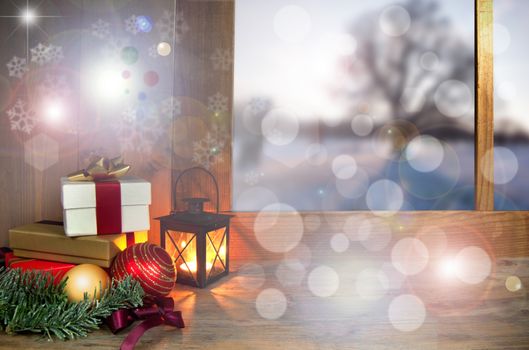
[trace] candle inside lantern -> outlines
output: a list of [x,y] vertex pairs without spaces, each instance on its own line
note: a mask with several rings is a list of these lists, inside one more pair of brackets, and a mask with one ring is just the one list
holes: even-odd
[[[187,261],[187,267],[185,262],[180,265],[180,269],[184,271],[188,271],[194,273],[196,273],[197,269],[197,267],[196,258],[195,260],[188,262]],[[206,262],[206,270],[209,271],[210,271],[212,267],[212,263],[210,262]]]

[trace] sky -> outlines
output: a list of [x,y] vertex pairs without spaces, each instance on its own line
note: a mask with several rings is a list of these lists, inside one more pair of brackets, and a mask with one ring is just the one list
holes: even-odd
[[[380,11],[390,5],[400,3],[392,0],[351,1],[347,0],[277,0],[263,1],[241,0],[236,2],[235,59],[235,101],[243,101],[254,96],[271,96],[276,104],[289,106],[299,112],[298,117],[311,118],[315,114],[338,115],[345,107],[335,100],[330,99],[326,89],[337,77],[337,60],[340,56],[354,51],[355,42],[353,38],[347,36],[348,28],[354,20],[373,11]],[[443,11],[451,20],[454,25],[472,39],[474,30],[473,17],[474,0],[442,0]]]
[[529,110],[529,92],[527,88],[527,82],[529,78],[529,64],[527,64],[527,57],[529,50],[527,43],[527,33],[529,33],[529,22],[526,17],[529,12],[529,1],[523,0],[499,0],[494,2],[495,33],[494,37],[495,45],[495,59],[494,57],[496,101],[505,103],[505,107],[500,103],[496,103],[495,118],[498,122],[508,118],[515,120],[529,131],[529,126],[527,114]]

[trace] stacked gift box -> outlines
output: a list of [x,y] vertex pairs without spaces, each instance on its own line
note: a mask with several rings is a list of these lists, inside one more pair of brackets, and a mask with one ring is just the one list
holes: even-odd
[[[150,183],[139,178],[123,176],[92,176],[85,170],[81,170],[79,175],[61,179],[61,198],[63,209],[63,223],[59,222],[44,221],[16,227],[9,230],[9,249],[5,249],[0,256],[6,266],[28,270],[39,270],[51,272],[59,278],[75,265],[87,263],[109,269],[115,256],[131,244],[147,242],[150,225],[149,206],[151,202],[151,190]],[[103,158],[99,161],[103,165]]]

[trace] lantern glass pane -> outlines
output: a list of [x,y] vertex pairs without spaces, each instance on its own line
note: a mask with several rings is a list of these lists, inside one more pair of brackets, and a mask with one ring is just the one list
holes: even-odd
[[214,231],[208,232],[206,240],[206,266],[208,279],[213,278],[218,275],[225,271],[226,255],[226,227]]
[[171,231],[167,231],[166,248],[167,251],[175,262],[177,270],[177,278],[180,280],[184,279],[195,280],[197,279],[197,263],[196,236],[194,233]]

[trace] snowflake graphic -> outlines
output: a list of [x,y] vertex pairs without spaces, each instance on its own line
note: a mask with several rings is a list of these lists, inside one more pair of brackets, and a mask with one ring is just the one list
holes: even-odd
[[251,186],[254,186],[258,184],[260,180],[261,177],[265,175],[263,173],[259,173],[253,170],[248,172],[245,175],[244,182]]
[[137,111],[135,108],[131,107],[128,107],[122,112],[121,117],[122,115],[122,120],[127,123],[132,123],[136,120],[137,116]]
[[48,47],[48,62],[54,63],[58,63],[64,59],[64,57],[63,50],[61,46],[56,46],[52,44],[51,43]]
[[217,125],[214,125],[210,131],[206,133],[205,137],[202,140],[193,142],[193,162],[194,162],[208,169],[214,164],[222,162],[223,160],[222,152],[227,142],[228,136],[225,128]]
[[194,142],[193,147],[193,162],[197,163],[207,169],[208,169],[214,164],[219,163],[223,161],[222,150],[217,143],[210,133],[207,133],[206,137],[200,141]]
[[216,93],[216,94],[209,97],[208,98],[208,109],[212,112],[216,114],[219,114],[228,111],[228,98],[220,93]]
[[49,99],[69,98],[72,94],[72,90],[69,83],[66,75],[62,74],[46,74],[43,80],[37,86],[37,91],[40,96]]
[[37,120],[36,120],[34,111],[30,108],[27,107],[25,102],[18,98],[14,105],[11,109],[7,110],[7,114],[10,120],[11,130],[16,130],[21,131],[29,135],[35,126]]
[[122,152],[129,151],[139,152],[149,154],[152,152],[154,146],[158,140],[160,140],[166,130],[167,130],[159,121],[158,115],[155,112],[143,118],[136,118],[131,121],[124,117],[117,125],[116,132],[118,140],[120,144]]
[[181,115],[181,101],[177,98],[173,97],[169,97],[165,99],[160,103],[160,111],[163,117],[168,119],[172,121],[173,117]]
[[99,18],[96,22],[91,25],[91,34],[96,37],[102,39],[103,39],[107,38],[110,34],[110,23],[106,22]]
[[132,15],[129,17],[124,21],[125,25],[125,30],[128,32],[133,33],[131,34],[136,35],[139,33],[139,29],[137,23],[137,17],[136,15]]
[[153,45],[148,48],[148,54],[150,57],[155,59],[159,57],[159,55],[157,51],[157,45]]
[[232,66],[233,59],[230,51],[226,49],[223,49],[217,48],[211,56],[210,58],[213,64],[214,69],[216,70],[229,71]]
[[129,45],[131,39],[127,38],[115,37],[110,37],[101,48],[101,54],[105,57],[112,60],[116,60],[121,57],[121,53],[123,48]]
[[37,65],[42,66],[50,61],[50,47],[47,46],[41,43],[37,43],[39,44],[30,50],[31,52],[31,62],[35,62]]
[[176,17],[172,12],[165,10],[160,19],[156,22],[156,26],[159,32],[161,40],[170,42],[174,40],[175,43],[180,43],[182,39],[184,34],[190,29],[185,19],[182,11],[176,13]]
[[270,108],[270,103],[268,100],[261,98],[252,98],[252,99],[249,103],[250,113],[254,116],[266,111]]
[[11,77],[22,78],[27,71],[28,73],[27,61],[26,63],[26,58],[20,58],[16,56],[14,56],[6,65],[8,69],[9,75]]

